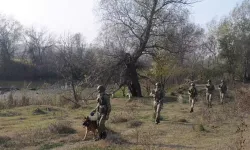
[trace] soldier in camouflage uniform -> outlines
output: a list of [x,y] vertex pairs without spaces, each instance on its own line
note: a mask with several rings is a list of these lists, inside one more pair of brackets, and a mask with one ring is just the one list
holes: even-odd
[[154,106],[155,118],[155,122],[156,124],[160,123],[160,112],[163,106],[163,102],[165,95],[165,93],[163,89],[162,88],[160,83],[156,83],[156,85],[155,83],[156,89],[153,90],[150,95],[154,97]]
[[215,88],[211,81],[212,80],[208,80],[208,83],[206,85],[206,99],[208,103],[208,107],[211,108],[212,108],[212,95]]
[[97,87],[98,93],[99,93],[97,97],[97,105],[95,109],[91,112],[91,116],[93,116],[97,111],[97,120],[98,128],[99,138],[95,139],[97,140],[101,139],[105,139],[107,135],[106,130],[105,132],[106,128],[105,125],[105,121],[108,120],[110,112],[111,112],[111,108],[110,99],[109,95],[105,93],[105,87],[101,85]]
[[221,80],[221,84],[219,85],[220,97],[220,103],[223,104],[224,102],[224,97],[227,90],[227,87],[224,81],[225,80]]
[[197,90],[194,83],[191,83],[191,86],[188,91],[189,97],[189,103],[191,106],[190,114],[191,112],[192,114],[194,106],[196,99],[197,93],[198,95]]

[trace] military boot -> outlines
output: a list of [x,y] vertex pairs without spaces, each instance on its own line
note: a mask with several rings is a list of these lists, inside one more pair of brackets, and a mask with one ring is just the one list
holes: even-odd
[[193,111],[193,108],[191,108],[190,113],[194,112]]
[[102,133],[99,133],[99,136],[94,140],[97,141],[98,141],[102,139]]
[[102,139],[106,139],[107,135],[106,131],[104,131],[103,133],[102,131],[101,138]]
[[155,122],[155,124],[159,124],[160,123],[160,119],[158,117]]

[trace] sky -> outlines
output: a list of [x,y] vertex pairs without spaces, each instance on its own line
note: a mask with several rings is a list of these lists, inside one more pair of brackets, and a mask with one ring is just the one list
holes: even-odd
[[[92,42],[97,36],[100,29],[100,23],[98,18],[95,13],[94,9],[96,5],[95,0],[0,0],[0,14],[4,14],[13,18],[17,20],[26,27],[32,27],[45,28],[49,31],[57,35],[69,32],[75,33],[78,32],[82,33],[88,43]],[[244,0],[202,0],[201,2],[193,4],[192,6],[189,6],[191,13],[191,20],[203,27],[205,27],[208,22],[215,18],[219,19],[219,18],[228,14],[237,4],[242,2]]]

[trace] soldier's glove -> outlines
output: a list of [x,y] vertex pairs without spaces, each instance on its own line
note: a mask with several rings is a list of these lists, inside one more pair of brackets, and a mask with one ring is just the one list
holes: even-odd
[[90,114],[90,116],[94,116],[95,112],[93,110]]

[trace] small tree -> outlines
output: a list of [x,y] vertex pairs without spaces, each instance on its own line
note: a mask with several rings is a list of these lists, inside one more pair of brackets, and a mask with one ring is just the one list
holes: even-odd
[[83,80],[85,76],[85,67],[84,69],[85,64],[83,55],[78,55],[83,53],[85,49],[85,44],[83,40],[80,35],[81,34],[77,34],[73,35],[69,34],[68,35],[60,39],[59,43],[57,47],[56,58],[55,63],[57,70],[58,73],[63,77],[66,82],[70,82],[72,88],[73,96],[74,100],[70,100],[76,105],[73,107],[77,108],[80,106],[79,102],[79,98],[76,91],[76,87],[77,83]]

